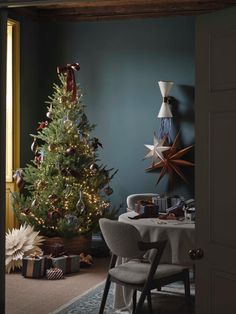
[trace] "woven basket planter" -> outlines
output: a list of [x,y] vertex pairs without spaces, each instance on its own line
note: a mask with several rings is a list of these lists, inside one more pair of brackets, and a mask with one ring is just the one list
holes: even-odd
[[56,244],[60,244],[64,246],[64,251],[68,254],[81,254],[79,253],[91,254],[91,244],[92,236],[90,235],[79,235],[81,236],[76,236],[71,238],[55,237],[47,237],[44,243],[43,249],[44,253],[45,254],[49,254],[50,246],[52,246]]

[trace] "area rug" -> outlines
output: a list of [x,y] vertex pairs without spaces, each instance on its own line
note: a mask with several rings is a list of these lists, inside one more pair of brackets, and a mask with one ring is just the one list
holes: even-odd
[[[161,292],[156,292],[152,293],[153,313],[164,314],[179,314],[177,313],[186,314],[194,314],[194,303],[195,287],[193,283],[191,283],[191,304],[189,305],[186,304],[184,296],[184,287],[181,282],[177,282],[170,285],[163,287]],[[104,286],[104,282],[103,282],[85,293],[85,294],[73,299],[68,303],[62,306],[53,312],[48,314],[98,314],[103,292]],[[128,314],[128,311],[115,311],[113,307],[114,295],[114,286],[112,285],[110,289],[104,312],[104,314]],[[141,314],[148,314],[148,309],[145,303]]]

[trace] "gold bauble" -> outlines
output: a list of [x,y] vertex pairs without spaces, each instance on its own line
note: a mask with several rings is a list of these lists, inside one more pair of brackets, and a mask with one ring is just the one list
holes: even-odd
[[48,151],[52,152],[57,150],[57,145],[54,143],[52,143],[48,145]]
[[68,130],[73,126],[73,122],[71,120],[67,119],[64,121],[64,127]]

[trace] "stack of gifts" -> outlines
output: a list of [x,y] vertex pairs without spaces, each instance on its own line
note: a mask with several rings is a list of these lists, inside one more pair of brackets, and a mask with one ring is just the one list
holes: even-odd
[[80,266],[84,268],[85,264],[91,266],[93,263],[92,257],[88,254],[87,256],[82,253],[79,255],[69,255],[64,252],[64,246],[58,243],[56,243],[51,246],[53,247],[47,248],[46,252],[50,255],[43,255],[43,253],[35,253],[30,255],[23,258],[23,264],[22,275],[27,278],[34,278],[38,279],[46,276],[47,279],[59,279],[64,278],[64,274],[74,273],[80,271]]

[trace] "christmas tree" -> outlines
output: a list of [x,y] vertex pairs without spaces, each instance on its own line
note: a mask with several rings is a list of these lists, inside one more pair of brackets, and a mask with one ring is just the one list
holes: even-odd
[[99,218],[104,216],[110,205],[108,197],[113,191],[109,184],[116,172],[103,165],[99,165],[98,148],[103,146],[98,139],[89,135],[95,126],[90,124],[85,113],[85,107],[83,101],[83,94],[80,87],[75,82],[74,70],[78,70],[81,66],[77,63],[58,69],[60,85],[54,84],[54,92],[47,102],[47,120],[39,123],[36,135],[32,135],[33,141],[31,148],[35,155],[34,159],[23,169],[19,169],[13,174],[20,191],[13,194],[13,208],[20,223],[26,222],[46,236],[72,236],[90,233],[96,228]]

